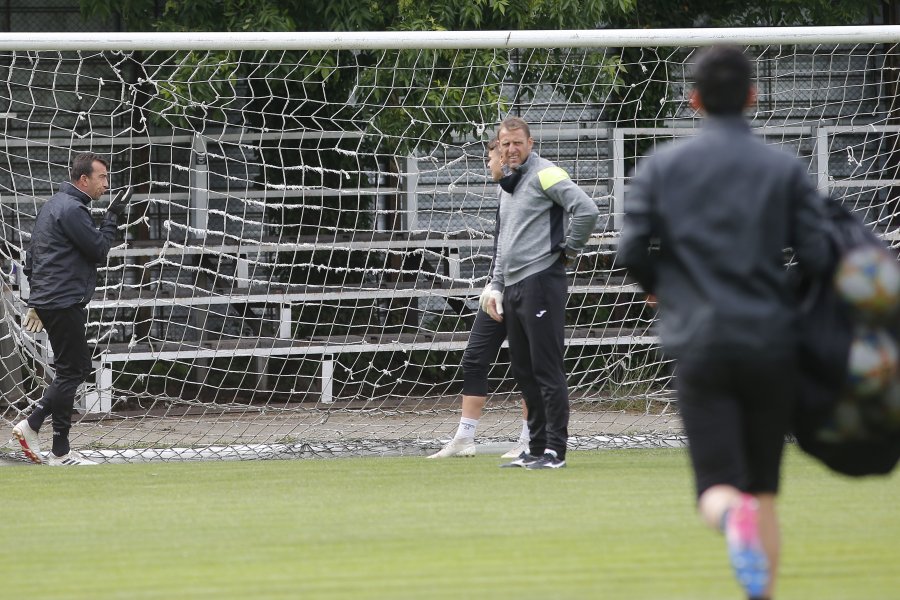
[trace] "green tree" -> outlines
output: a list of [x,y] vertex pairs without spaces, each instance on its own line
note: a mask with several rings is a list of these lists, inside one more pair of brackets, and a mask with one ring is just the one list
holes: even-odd
[[[635,10],[612,14],[608,23],[611,28],[661,28],[844,25],[866,22],[874,11],[878,10],[882,0],[638,0]],[[621,77],[624,84],[612,90],[610,105],[617,107],[617,114],[607,116],[611,120],[649,126],[671,115],[672,103],[661,104],[660,99],[668,97],[669,89],[665,72],[667,59],[680,51],[674,48],[627,48],[620,51],[623,65],[642,64],[642,69],[623,69]]]
[[882,0],[639,0],[633,12],[614,14],[609,25],[616,27],[674,28],[704,26],[711,27],[797,26],[812,25],[820,26],[853,24],[865,21],[871,13],[879,8]]
[[[304,90],[291,90],[294,97],[307,99],[326,94],[331,103],[315,112],[319,118],[351,116],[370,125],[371,130],[383,134],[382,148],[389,152],[409,152],[428,148],[462,134],[481,133],[483,123],[493,123],[507,107],[501,88],[512,78],[520,94],[534,93],[536,72],[520,64],[511,72],[510,52],[450,49],[429,51],[288,53],[281,68],[304,82]],[[127,31],[398,31],[548,29],[594,28],[632,10],[638,0],[435,0],[427,3],[413,0],[366,1],[350,0],[166,0],[81,0],[84,16],[116,17]],[[208,118],[216,114],[215,99],[223,97],[224,88],[235,87],[254,66],[254,56],[244,52],[240,63],[232,51],[180,56],[154,78],[159,82],[151,109],[173,123],[193,117]],[[588,61],[577,69],[570,66],[557,76],[571,100],[582,101],[596,73],[588,67],[599,67],[610,83],[615,85],[615,59],[590,52]],[[339,100],[346,100],[354,86],[360,93],[355,98],[362,106],[347,106]],[[336,69],[337,65],[357,64],[357,71]],[[267,84],[278,80],[278,72],[267,73]],[[282,114],[304,114],[291,111],[287,101]],[[376,65],[393,67],[391,71],[371,68]]]

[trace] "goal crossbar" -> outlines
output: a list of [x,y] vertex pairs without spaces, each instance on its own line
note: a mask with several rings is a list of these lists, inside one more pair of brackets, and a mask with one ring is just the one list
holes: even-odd
[[890,25],[865,26],[708,28],[560,30],[455,31],[313,32],[255,32],[128,32],[0,33],[0,50],[35,51],[62,51],[95,50],[107,51],[166,50],[200,51],[207,50],[334,50],[441,49],[495,49],[576,47],[585,48],[660,46],[703,46],[725,43],[747,45],[829,43],[842,44],[900,42],[900,26]]

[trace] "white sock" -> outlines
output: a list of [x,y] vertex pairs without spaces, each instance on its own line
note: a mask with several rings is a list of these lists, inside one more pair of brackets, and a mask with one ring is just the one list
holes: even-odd
[[528,426],[528,421],[523,419],[522,424],[522,429],[520,433],[519,442],[525,444],[530,442],[530,434]]
[[463,438],[474,439],[477,426],[479,419],[474,419],[462,417],[455,436],[458,439]]

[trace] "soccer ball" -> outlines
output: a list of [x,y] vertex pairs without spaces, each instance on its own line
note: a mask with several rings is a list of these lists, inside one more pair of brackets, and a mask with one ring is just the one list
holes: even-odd
[[868,397],[884,392],[888,387],[897,373],[898,363],[898,349],[890,335],[883,329],[858,328],[851,344],[848,361],[848,382],[851,393],[858,397]]
[[900,306],[900,266],[892,255],[879,247],[871,246],[863,246],[850,251],[839,263],[834,280],[838,292],[842,299],[859,312],[862,317],[869,321],[877,321],[893,314]]

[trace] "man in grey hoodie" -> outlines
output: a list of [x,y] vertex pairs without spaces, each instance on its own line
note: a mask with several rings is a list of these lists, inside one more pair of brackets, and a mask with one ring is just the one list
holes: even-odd
[[504,194],[500,202],[500,226],[490,292],[482,297],[482,307],[494,320],[505,320],[513,374],[526,401],[530,436],[529,452],[502,466],[542,469],[564,467],[568,435],[569,405],[566,375],[563,361],[564,353],[565,310],[568,291],[565,268],[584,249],[598,218],[598,207],[570,178],[566,171],[535,153],[528,123],[512,116],[501,123],[499,138],[509,172],[499,181]]

